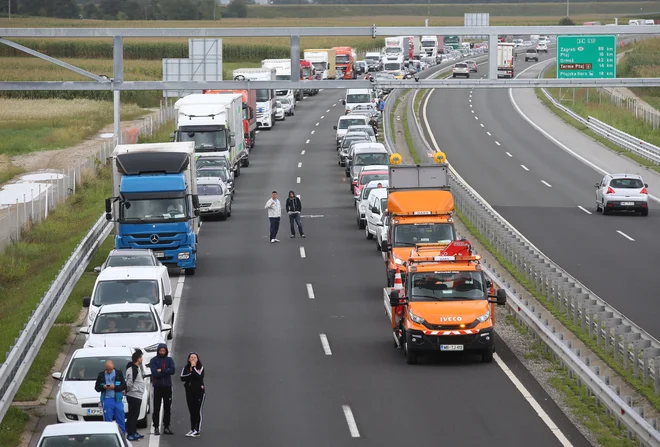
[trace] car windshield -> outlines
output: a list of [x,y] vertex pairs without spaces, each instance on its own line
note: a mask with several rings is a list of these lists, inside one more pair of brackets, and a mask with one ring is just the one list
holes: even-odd
[[112,255],[108,257],[106,267],[112,267],[135,266],[153,266],[157,265],[153,257],[149,255],[125,255]]
[[179,132],[179,141],[184,142],[194,141],[195,145],[195,152],[210,152],[227,151],[227,142],[225,130],[209,131],[203,131],[187,132],[183,130]]
[[120,440],[116,434],[75,434],[71,435],[63,435],[49,436],[42,439],[38,447],[94,447],[98,446],[109,447],[121,447],[122,445]]
[[350,145],[357,141],[368,141],[368,138],[366,134],[365,135],[353,136],[346,138],[342,141],[342,148],[346,149],[350,147]]
[[186,198],[179,198],[155,199],[129,199],[121,203],[119,222],[138,222],[142,223],[147,222],[168,221],[177,220],[181,221],[187,219],[187,203]]
[[338,129],[348,129],[349,126],[356,125],[365,125],[366,123],[366,119],[364,118],[345,118],[347,119],[342,119],[340,120],[338,125]]
[[279,98],[278,100],[281,104],[285,105],[284,104],[288,105],[289,103],[289,102],[288,98]]
[[223,194],[222,187],[217,184],[198,184],[198,196],[208,196],[221,195]]
[[353,161],[353,165],[385,165],[389,164],[388,159],[388,155],[385,153],[368,153],[357,155]]
[[455,64],[454,68],[467,68],[467,64],[463,63],[459,64]]
[[312,64],[315,68],[317,70],[321,71],[325,71],[327,67],[326,66],[326,62],[313,62]]
[[368,94],[348,94],[346,97],[346,102],[349,103],[369,103],[371,100],[371,96]]
[[365,174],[367,173],[361,175],[360,181],[360,185],[365,185],[372,181],[385,180],[389,179],[388,178],[388,174],[387,173],[379,174]]
[[205,168],[197,171],[197,178],[206,177],[217,177],[221,178],[223,182],[227,182],[227,174],[226,170],[218,168]]
[[632,178],[623,178],[619,179],[613,179],[610,181],[610,185],[612,188],[635,189],[640,189],[644,187],[644,185],[642,181],[638,179]]
[[526,50],[526,53],[532,53],[532,54],[536,53],[536,50],[534,49],[530,49]]
[[336,55],[336,64],[348,64],[350,61],[350,59],[348,55]]
[[441,301],[464,300],[482,300],[487,299],[484,277],[482,272],[455,271],[451,272],[435,272],[413,273],[410,284],[411,290],[411,301]]
[[131,356],[112,357],[114,356],[105,356],[101,357],[82,357],[73,359],[64,379],[70,381],[92,381],[96,380],[98,373],[104,369],[106,360],[112,360],[116,369],[125,372],[125,367],[131,360]]
[[123,279],[121,280],[116,280],[100,281],[97,285],[94,294],[93,305],[98,306],[111,304],[128,303],[138,303],[159,304],[159,293],[158,282],[155,280],[141,280]]
[[151,312],[118,312],[110,313],[100,313],[94,321],[94,326],[91,333],[96,334],[123,333],[143,333],[154,332],[158,330],[155,318]]
[[422,243],[444,243],[448,244],[456,238],[453,226],[448,223],[432,223],[430,224],[399,224],[394,229],[394,238],[393,247],[400,247],[408,246],[413,247],[417,244]]
[[208,167],[224,167],[228,168],[228,162],[226,158],[214,158],[200,157],[196,163],[196,170],[200,170],[201,168]]
[[356,131],[364,132],[365,133],[371,136],[373,136],[375,135],[372,127],[371,126],[367,126],[365,127],[361,127],[354,129],[349,128],[349,132]]
[[270,100],[272,96],[272,91],[269,89],[257,89],[256,92],[256,102],[266,102]]
[[395,55],[399,53],[401,53],[401,48],[397,47],[389,47],[385,49],[385,54],[390,55]]
[[381,206],[381,210],[386,210],[387,208],[387,198],[381,198],[381,203],[380,201]]

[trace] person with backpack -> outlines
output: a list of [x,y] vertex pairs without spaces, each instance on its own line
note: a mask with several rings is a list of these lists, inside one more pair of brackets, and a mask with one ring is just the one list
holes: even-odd
[[205,399],[204,368],[200,359],[197,353],[191,352],[188,357],[187,363],[182,370],[180,378],[184,383],[187,404],[190,414],[191,430],[185,435],[189,437],[199,437],[201,433],[202,423],[202,410]]
[[127,390],[126,395],[128,406],[128,414],[126,428],[129,441],[137,441],[145,437],[137,432],[137,423],[142,402],[142,398],[145,390],[145,382],[141,366],[143,361],[143,353],[139,348],[132,355],[132,361],[127,364],[126,371],[126,380]]

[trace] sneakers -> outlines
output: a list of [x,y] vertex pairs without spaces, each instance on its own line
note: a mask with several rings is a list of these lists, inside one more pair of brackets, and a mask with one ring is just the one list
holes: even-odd
[[291,235],[290,238],[295,238],[295,235]]
[[273,239],[273,241],[277,243],[278,242],[280,242],[280,240],[278,239]]
[[170,429],[169,427],[165,427],[163,431],[164,434],[167,435],[172,435],[174,434]]
[[302,239],[303,238],[305,238],[307,237],[303,234],[301,234]]
[[139,434],[141,433],[136,433],[138,432],[134,433],[134,435],[138,440],[141,439],[142,439],[146,436]]
[[152,433],[156,436],[159,436],[160,434],[160,432],[159,427],[154,427],[154,433]]
[[195,431],[196,430],[191,430],[184,435],[187,437],[191,437],[192,435]]
[[191,437],[199,437],[201,433],[195,430],[191,430],[184,436]]
[[275,239],[271,239],[270,241],[271,243],[275,243]]
[[128,435],[126,439],[130,441],[135,442],[140,440],[140,438],[134,435]]

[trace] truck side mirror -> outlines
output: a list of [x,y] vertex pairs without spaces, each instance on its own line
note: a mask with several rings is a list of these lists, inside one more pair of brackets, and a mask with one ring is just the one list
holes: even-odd
[[198,208],[200,207],[199,197],[197,194],[193,194],[192,196],[192,200],[193,208],[197,209]]
[[342,99],[342,105],[346,105],[346,100],[344,99]]
[[251,121],[254,117],[254,109],[251,107],[248,108],[249,114],[248,112],[249,118]]
[[[495,296],[493,297],[497,299],[494,301],[498,306],[502,306],[506,305],[507,299],[506,291],[503,289],[498,289]],[[493,301],[488,300],[490,301],[489,302],[493,303]]]
[[176,134],[174,133],[176,132],[172,132],[169,136],[170,137],[170,141],[173,142],[175,141]]
[[106,198],[105,201],[105,209],[106,213],[112,213],[112,198]]
[[406,298],[402,298],[400,297],[398,292],[396,291],[391,291],[389,297],[391,306],[394,307],[407,304],[408,302]]
[[382,243],[381,246],[381,252],[386,253],[388,252],[390,248],[389,244],[385,243]]
[[334,128],[332,129],[337,130],[337,126],[336,125],[332,127]]
[[230,145],[230,147],[234,147],[236,146],[236,142],[235,137],[231,136],[233,137],[230,137],[229,147]]
[[200,211],[197,207],[196,209],[194,209],[193,213],[195,217],[199,217],[200,215]]
[[380,214],[377,207],[373,206],[371,209],[371,212],[375,214]]

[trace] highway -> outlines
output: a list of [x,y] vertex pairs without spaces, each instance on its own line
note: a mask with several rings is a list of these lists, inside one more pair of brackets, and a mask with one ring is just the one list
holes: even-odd
[[[498,355],[548,415],[541,419],[498,363],[482,364],[472,357],[444,357],[419,366],[407,366],[401,352],[393,349],[390,328],[382,306],[382,288],[385,284],[384,266],[373,241],[367,242],[355,225],[354,210],[342,169],[337,167],[333,126],[342,111],[340,100],[344,92],[326,90],[298,105],[295,118],[279,124],[272,131],[260,131],[250,166],[239,178],[232,216],[227,222],[206,222],[201,230],[200,246],[201,256],[196,276],[185,279],[172,352],[180,369],[188,352],[198,351],[205,368],[208,397],[205,406],[202,438],[194,440],[182,437],[189,429],[187,411],[182,388],[178,382],[174,393],[174,436],[151,437],[148,445],[168,447],[191,445],[343,446],[353,442],[368,446],[398,445],[414,441],[421,444],[461,444],[491,442],[511,446],[526,446],[532,438],[538,447],[561,445],[544,421],[556,424],[575,447],[589,445],[501,342],[498,347]],[[279,191],[282,201],[291,188],[301,195],[306,239],[289,239],[288,222],[282,222],[279,245],[269,243],[265,203],[273,189]]]
[[[660,252],[660,213],[655,202],[650,202],[650,212],[648,218],[637,215],[615,215],[603,216],[595,211],[595,185],[604,175],[575,158],[548,139],[521,117],[510,101],[508,90],[502,89],[483,90],[436,90],[429,99],[426,116],[436,141],[460,175],[505,218],[544,253],[597,294],[654,336],[660,338],[660,330],[653,316],[657,312],[655,276],[658,265],[642,258]],[[519,60],[516,65],[518,73],[535,64]],[[564,128],[558,125],[553,132],[560,134]],[[486,73],[485,67],[480,66],[480,77]],[[541,56],[541,62],[555,55]],[[580,147],[570,147],[579,154]],[[644,175],[644,168],[636,171]]]

